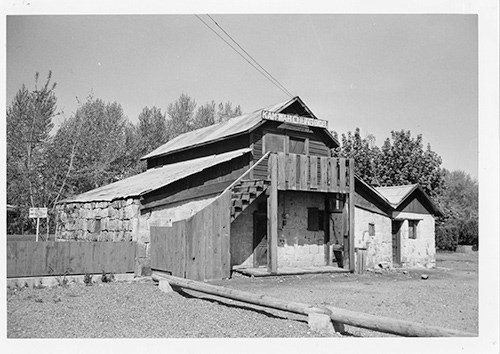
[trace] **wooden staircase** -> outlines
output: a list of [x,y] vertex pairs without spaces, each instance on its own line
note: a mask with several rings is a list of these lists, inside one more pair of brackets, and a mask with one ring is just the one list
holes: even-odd
[[270,184],[270,180],[242,180],[232,188],[231,201],[231,223],[250,205],[264,192],[265,192]]

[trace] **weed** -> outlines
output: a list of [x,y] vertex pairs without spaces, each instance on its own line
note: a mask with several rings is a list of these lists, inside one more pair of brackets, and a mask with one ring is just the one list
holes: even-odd
[[86,273],[84,276],[84,282],[87,286],[91,286],[93,284],[92,279],[93,275],[89,273]]

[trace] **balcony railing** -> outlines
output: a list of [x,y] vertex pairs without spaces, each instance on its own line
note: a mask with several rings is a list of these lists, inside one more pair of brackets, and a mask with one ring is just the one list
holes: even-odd
[[349,193],[350,187],[354,182],[354,159],[324,157],[285,153],[275,153],[276,157],[270,158],[269,171],[274,160],[277,165],[277,169],[278,181],[277,185],[279,190],[315,191],[320,192],[343,193]]

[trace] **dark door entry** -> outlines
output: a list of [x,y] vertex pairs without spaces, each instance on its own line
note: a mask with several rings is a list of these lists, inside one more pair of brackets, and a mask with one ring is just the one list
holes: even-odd
[[267,254],[268,250],[267,241],[267,213],[259,212],[254,212],[254,235],[253,239],[254,259],[254,267],[262,266],[263,265],[267,265]]
[[393,264],[394,266],[402,264],[401,263],[401,227],[403,222],[400,220],[393,220],[392,223],[392,252]]

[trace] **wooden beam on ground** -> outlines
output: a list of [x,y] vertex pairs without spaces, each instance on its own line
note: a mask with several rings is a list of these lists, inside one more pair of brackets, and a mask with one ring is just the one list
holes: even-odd
[[269,192],[267,212],[268,220],[268,269],[271,274],[277,273],[277,250],[278,228],[278,165],[277,167],[278,159],[276,154],[271,154],[269,158],[269,163],[271,184]]
[[328,315],[334,323],[340,323],[385,333],[411,337],[472,337],[477,336],[474,334],[455,330],[432,326],[424,325],[407,321],[351,311],[329,306],[325,307],[318,307],[307,304],[278,299],[270,296],[255,294],[238,290],[226,288],[192,280],[171,276],[165,273],[154,271],[152,277],[154,281],[166,280],[174,287],[188,289],[208,294],[270,308],[306,315],[314,313],[319,313]]

